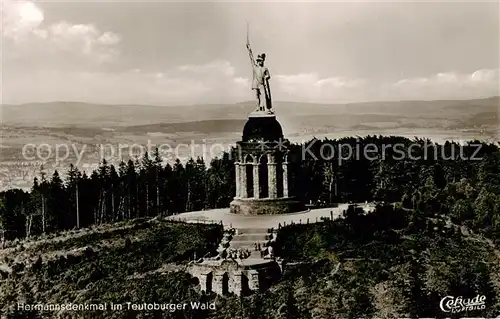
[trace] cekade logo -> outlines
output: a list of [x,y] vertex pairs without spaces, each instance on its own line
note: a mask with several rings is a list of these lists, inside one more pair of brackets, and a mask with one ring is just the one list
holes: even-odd
[[461,296],[457,297],[451,296],[447,296],[442,299],[440,303],[440,307],[443,312],[447,312],[456,313],[466,311],[480,310],[484,310],[486,307],[485,303],[486,297],[485,295],[477,295],[476,297],[472,298],[465,299]]

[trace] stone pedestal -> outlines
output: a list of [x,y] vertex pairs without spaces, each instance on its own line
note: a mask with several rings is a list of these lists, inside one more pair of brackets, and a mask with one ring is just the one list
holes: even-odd
[[[279,214],[292,213],[306,210],[304,205],[290,194],[288,172],[288,159],[287,152],[291,143],[284,138],[282,129],[274,114],[264,114],[257,112],[251,114],[243,129],[242,141],[237,142],[239,170],[236,176],[236,194],[230,205],[230,211],[235,214],[252,215]],[[252,169],[247,166],[251,165]]]
[[210,271],[206,271],[204,272],[200,272],[197,277],[198,277],[199,282],[201,290],[201,291],[210,292],[212,289],[212,272]]
[[242,293],[242,273],[240,272],[234,272],[233,274],[232,272],[229,282],[229,292],[233,293],[238,296],[240,296]]
[[210,292],[211,291],[219,295],[223,295],[229,293],[233,293],[238,296],[245,295],[255,292],[260,292],[266,290],[273,283],[278,281],[282,272],[278,263],[273,260],[257,258],[230,260],[226,259],[221,261],[212,259],[203,260],[201,263],[192,264],[187,270],[192,276],[198,278],[202,291]]
[[247,272],[248,280],[248,286],[249,290],[254,292],[258,292],[260,288],[259,273],[257,270],[250,270]]
[[223,295],[224,291],[224,283],[223,285],[224,277],[224,273],[222,273],[218,272],[220,273],[215,273],[213,276],[212,289],[216,294]]

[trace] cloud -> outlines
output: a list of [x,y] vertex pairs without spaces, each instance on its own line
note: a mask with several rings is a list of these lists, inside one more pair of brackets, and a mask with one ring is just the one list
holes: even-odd
[[[52,70],[41,70],[18,76],[14,79],[3,82],[6,102],[15,103],[62,100],[105,103],[178,105],[187,104],[232,103],[254,99],[250,86],[251,78],[238,76],[238,72],[229,61],[217,60],[205,64],[195,65],[183,65],[166,70],[146,71],[139,69],[132,69],[120,72],[92,71],[77,71],[71,72]],[[271,89],[275,100],[327,103],[338,103],[381,100],[461,99],[476,98],[498,95],[498,70],[490,69],[482,69],[468,74],[462,74],[451,72],[442,72],[426,77],[403,79],[390,83],[375,82],[362,79],[351,79],[339,77],[320,77],[315,73],[284,75],[271,75]]]
[[[120,53],[118,46],[122,38],[112,31],[102,31],[93,24],[75,24],[65,21],[59,21],[52,23],[46,23],[44,13],[35,2],[28,1],[7,0],[0,2],[0,7],[2,18],[1,24],[2,48],[1,57],[2,89],[0,93],[0,103],[7,103],[13,101],[34,101],[38,98],[46,99],[51,98],[58,99],[57,92],[67,90],[72,91],[76,89],[85,92],[91,92],[84,87],[75,88],[67,81],[78,76],[79,72],[102,69],[104,64],[109,64],[118,60]],[[33,92],[37,93],[32,98],[29,94]],[[80,85],[89,85],[80,80]],[[43,88],[48,92],[42,92]]]
[[[156,104],[229,103],[253,99],[254,95],[250,88],[251,76],[247,60],[223,50],[211,55],[205,54],[205,49],[177,50],[177,46],[162,47],[159,41],[141,46],[130,40],[134,33],[122,28],[120,34],[111,30],[103,30],[97,22],[75,24],[64,20],[45,21],[44,13],[34,1],[1,1],[3,18],[1,32],[4,39],[2,55],[2,102],[7,103],[20,103],[38,101],[66,100],[105,103],[147,103]],[[258,47],[270,48],[269,57],[284,57],[270,62],[272,99],[326,103],[339,103],[357,101],[427,99],[458,99],[499,95],[499,69],[483,68],[470,73],[456,72],[459,68],[445,64],[449,71],[425,68],[418,63],[397,60],[407,43],[394,41],[399,35],[385,39],[387,29],[379,30],[386,42],[374,41],[372,47],[363,47],[372,28],[356,24],[373,15],[373,10],[382,10],[379,5],[352,4],[336,11],[340,18],[333,23],[345,37],[332,42],[333,48],[324,41],[326,34],[314,29],[329,26],[331,19],[330,10],[319,10],[317,6],[290,5],[297,17],[292,25],[286,24],[286,19],[275,28],[263,28],[267,23],[252,23],[252,31],[256,39],[262,42]],[[360,56],[364,52],[372,52],[373,48],[385,48],[385,43],[399,42],[398,50],[380,51],[383,61],[390,63],[390,67],[369,56]],[[321,46],[310,47],[297,45],[296,38],[321,41]],[[402,71],[420,76],[393,80]],[[147,54],[140,50],[139,58],[132,59],[133,51],[146,45]],[[329,52],[337,52],[333,63],[325,60]],[[227,43],[214,44],[210,43],[206,48],[225,48]],[[259,18],[273,20],[272,9]],[[345,57],[341,54],[343,46],[353,48]],[[198,64],[184,64],[190,60],[190,53]],[[313,64],[296,63],[298,57]],[[276,32],[281,31],[295,36],[285,37]],[[294,54],[280,51],[294,47]],[[176,58],[176,51],[182,52],[183,59]],[[478,67],[467,64],[465,69],[472,70]],[[414,24],[420,29],[422,22],[415,20]],[[290,32],[289,27],[298,27],[297,32]],[[303,34],[300,29],[314,28]],[[186,37],[181,27],[179,37]],[[165,43],[180,43],[180,41],[165,41]],[[166,55],[168,63],[161,61]],[[195,43],[205,43],[197,38]],[[397,51],[397,56],[387,55]],[[406,65],[415,70],[405,70]],[[480,66],[492,65],[480,62]],[[121,33],[127,38],[123,42]],[[308,14],[311,9],[316,15]],[[356,37],[360,42],[352,42]]]
[[66,65],[88,67],[90,63],[100,64],[106,62],[112,62],[116,60],[120,53],[116,46],[121,40],[119,35],[110,31],[102,31],[92,24],[73,24],[66,21],[60,21],[48,25],[44,24],[44,13],[34,2],[26,1],[4,1],[2,8],[3,19],[2,26],[2,35],[4,39],[3,48],[3,63],[18,62],[16,66],[21,67],[26,64],[31,68],[53,68]]
[[483,82],[488,83],[498,83],[499,79],[499,73],[500,73],[498,69],[481,69],[472,73],[469,80],[472,82],[481,83]]
[[497,85],[499,78],[499,69],[481,69],[469,74],[461,74],[453,72],[438,73],[429,77],[425,77],[405,79],[400,80],[394,83],[394,86],[399,87],[404,87],[415,88],[421,86],[439,86],[447,84],[455,86],[460,85],[482,84],[493,85]]
[[426,77],[409,78],[398,80],[393,83],[356,78],[330,77],[320,78],[317,73],[305,73],[290,75],[275,75],[272,86],[275,92],[273,96],[279,99],[308,102],[331,103],[339,103],[360,101],[389,100],[412,100],[417,99],[421,100],[442,99],[462,99],[477,98],[500,95],[499,76],[499,69],[481,69],[468,74],[453,72],[442,72]]
[[412,78],[399,80],[391,85],[391,93],[395,96],[399,96],[403,99],[452,99],[475,98],[500,95],[499,69],[481,69],[468,74],[453,72],[443,72],[427,77]]
[[21,1],[2,1],[0,4],[0,11],[2,15],[2,35],[6,38],[10,38],[16,40],[20,37],[38,27],[44,19],[44,14],[33,2]]
[[114,46],[121,40],[119,35],[109,31],[105,32],[101,31],[91,24],[71,24],[65,21],[60,22],[52,25],[46,30],[40,30],[41,32],[45,31],[46,33],[42,40],[45,44],[51,46],[57,50],[74,53],[80,53],[87,57],[92,58],[100,62],[113,61],[119,55],[119,51]]
[[[234,67],[227,61],[218,60],[206,64],[196,65],[185,65],[166,70],[152,72],[136,69],[119,72],[91,71],[75,71],[71,72],[54,70],[41,70],[18,76],[9,81],[4,81],[5,103],[22,103],[32,101],[49,101],[60,100],[94,102],[115,104],[120,103],[127,104],[131,103],[144,104],[188,104],[229,103],[252,99],[252,94],[250,87],[250,79],[235,75]],[[24,100],[29,95],[29,101]]]
[[283,96],[284,99],[311,102],[323,102],[349,99],[349,95],[353,90],[362,88],[366,81],[362,79],[348,79],[340,77],[331,77],[321,78],[315,73],[304,73],[292,75],[278,75],[274,77],[275,81],[274,87],[279,91],[273,96]]

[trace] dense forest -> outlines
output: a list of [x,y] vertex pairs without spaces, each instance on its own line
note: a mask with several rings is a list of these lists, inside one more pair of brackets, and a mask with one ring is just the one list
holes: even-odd
[[[379,205],[373,213],[365,214],[359,209],[349,209],[343,218],[316,224],[287,226],[280,231],[276,245],[278,254],[287,260],[310,260],[305,266],[289,270],[278,285],[258,298],[267,306],[252,308],[257,318],[398,318],[474,317],[493,318],[500,312],[500,254],[491,241],[480,236],[471,235],[467,227],[451,223],[445,218],[432,218],[421,212],[388,205]],[[483,294],[486,300],[484,309],[465,311],[453,314],[443,312],[439,302],[446,296],[461,296],[471,298]]]
[[[486,296],[485,310],[458,313],[459,317],[472,316],[494,317],[500,310],[500,252],[500,154],[498,145],[473,142],[463,146],[453,143],[435,145],[425,140],[375,136],[364,138],[312,141],[307,145],[293,145],[291,149],[293,192],[305,201],[323,201],[327,203],[375,201],[379,203],[373,213],[366,214],[353,206],[345,212],[344,218],[315,224],[291,225],[280,229],[275,252],[289,264],[281,280],[267,291],[246,297],[199,294],[199,285],[182,268],[193,255],[201,256],[215,249],[221,236],[221,227],[217,225],[193,225],[155,220],[147,217],[175,214],[186,211],[228,206],[234,194],[234,167],[231,153],[212,161],[207,167],[201,159],[162,166],[159,154],[123,164],[116,168],[103,162],[100,168],[88,176],[71,167],[64,180],[57,172],[49,178],[42,173],[30,192],[11,190],[1,194],[1,217],[6,239],[34,237],[44,232],[50,237],[59,233],[58,241],[27,241],[12,248],[14,255],[4,254],[4,260],[14,271],[3,279],[0,300],[11,318],[43,318],[47,313],[15,311],[16,302],[62,303],[67,302],[137,302],[178,303],[196,301],[215,302],[217,311],[190,310],[186,312],[131,311],[85,312],[77,315],[90,318],[280,318],[437,317],[445,315],[438,306],[444,296]],[[397,158],[390,148],[386,148],[385,158],[372,159],[363,156],[339,160],[342,155],[325,156],[325,151],[348,143],[354,147],[393,145],[415,145],[413,158]],[[22,268],[14,259],[22,254],[30,267]],[[52,256],[49,262],[41,263],[36,259],[39,254]],[[84,255],[75,255],[76,247],[84,249]],[[68,312],[63,318],[74,318]],[[304,158],[304,146],[309,150]]]
[[[369,136],[362,138],[345,138],[337,140],[313,140],[303,144],[293,144],[290,150],[293,165],[290,169],[291,192],[306,202],[319,200],[327,203],[376,201],[399,202],[406,208],[417,209],[431,215],[447,215],[455,222],[483,232],[493,238],[500,234],[500,154],[498,145],[482,143],[477,141],[462,145],[451,142],[439,146],[427,140],[398,137]],[[163,165],[161,156],[157,151],[135,161],[121,162],[118,168],[103,161],[98,169],[88,176],[70,164],[65,177],[56,171],[50,177],[41,169],[39,178],[35,178],[31,192],[14,189],[0,193],[0,220],[2,239],[26,238],[42,234],[143,217],[174,214],[212,208],[228,207],[235,193],[234,154],[227,153],[207,164],[200,158],[183,163],[178,160],[174,163]],[[370,145],[380,151],[377,156],[363,152],[350,157],[340,151],[328,154],[328,150],[346,150],[346,145],[355,150],[363,149]],[[395,146],[399,144],[412,151],[411,156],[400,157]]]

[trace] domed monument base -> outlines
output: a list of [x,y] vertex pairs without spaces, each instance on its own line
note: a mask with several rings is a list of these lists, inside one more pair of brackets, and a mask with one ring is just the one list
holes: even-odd
[[290,142],[284,138],[281,126],[277,120],[275,115],[264,112],[254,112],[249,115],[248,120],[244,126],[242,140],[237,143],[236,151],[238,159],[235,163],[236,187],[236,195],[230,206],[230,212],[234,214],[247,215],[269,215],[293,213],[305,210],[304,205],[291,194],[289,187],[288,153]]

